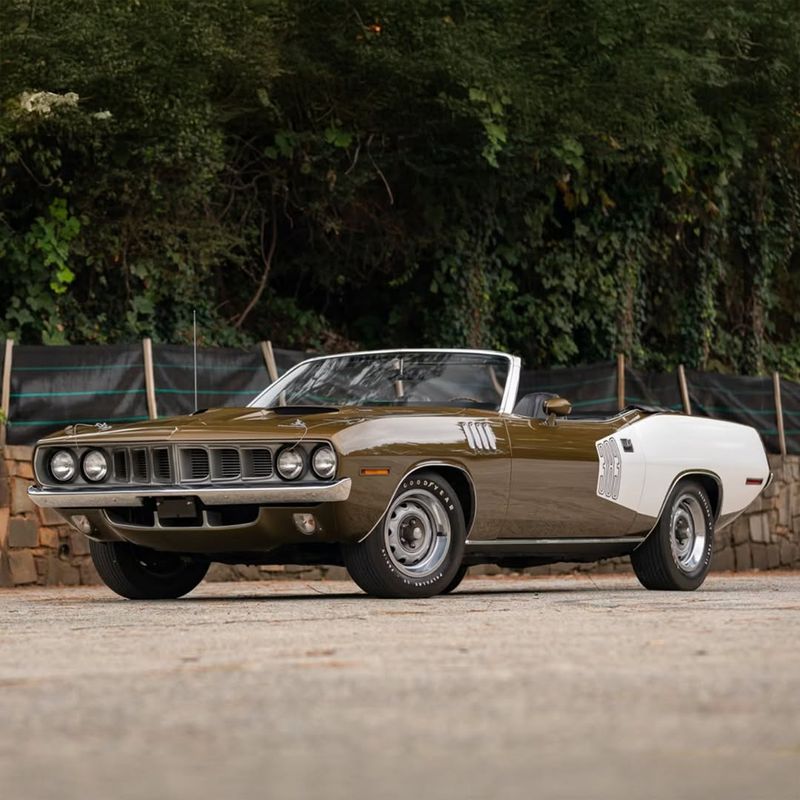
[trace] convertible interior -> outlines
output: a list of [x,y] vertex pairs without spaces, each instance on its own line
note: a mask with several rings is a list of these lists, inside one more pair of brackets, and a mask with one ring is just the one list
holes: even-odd
[[513,414],[520,416],[529,417],[535,419],[546,419],[547,415],[544,408],[546,400],[559,396],[551,392],[532,392],[519,397],[513,409]]

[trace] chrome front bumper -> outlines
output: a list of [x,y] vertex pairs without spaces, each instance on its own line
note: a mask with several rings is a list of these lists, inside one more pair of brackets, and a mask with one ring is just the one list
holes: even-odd
[[268,504],[340,502],[348,499],[352,482],[350,478],[343,478],[331,484],[311,484],[260,486],[162,486],[87,488],[61,488],[57,489],[32,486],[27,490],[31,500],[40,507],[57,508],[79,508],[83,509],[143,506],[145,499],[159,499],[173,497],[193,497],[208,505]]

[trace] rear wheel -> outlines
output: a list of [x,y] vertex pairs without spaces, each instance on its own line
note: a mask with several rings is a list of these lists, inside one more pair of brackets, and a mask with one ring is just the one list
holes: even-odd
[[159,552],[124,542],[97,542],[90,539],[90,553],[97,572],[108,587],[118,594],[129,599],[173,599],[185,595],[197,586],[206,575],[209,565],[208,561],[196,560],[178,554]]
[[429,597],[448,590],[461,568],[466,533],[463,513],[456,494],[450,484],[434,472],[425,471],[406,478],[398,489],[384,517],[376,528],[364,541],[343,547],[344,562],[353,580],[368,594],[388,598],[412,598]]
[[714,516],[706,490],[696,481],[687,479],[678,483],[671,493],[656,527],[647,538],[632,554],[631,558],[634,570],[641,583],[648,589],[690,591],[698,588],[704,581],[710,567],[713,543],[714,525]]

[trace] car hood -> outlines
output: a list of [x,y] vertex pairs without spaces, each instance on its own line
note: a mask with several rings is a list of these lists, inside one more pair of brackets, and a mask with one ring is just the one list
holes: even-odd
[[41,441],[48,444],[65,443],[99,444],[104,443],[183,441],[228,441],[232,439],[289,441],[307,436],[332,437],[342,430],[376,419],[421,416],[487,416],[487,411],[458,409],[447,407],[350,407],[317,409],[313,407],[294,407],[275,410],[255,408],[224,408],[212,409],[190,415],[130,424],[110,425],[76,424],[47,437]]

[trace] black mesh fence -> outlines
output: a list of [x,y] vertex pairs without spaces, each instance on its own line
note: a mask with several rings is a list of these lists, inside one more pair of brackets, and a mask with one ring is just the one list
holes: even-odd
[[786,381],[782,381],[781,392],[787,448],[787,453],[800,455],[800,384]]
[[[521,376],[520,393],[540,391],[553,392],[568,398],[572,404],[576,416],[600,416],[615,413],[618,407],[617,370],[615,363],[603,363],[584,367],[543,370],[523,370]],[[682,410],[677,374],[643,372],[627,368],[625,372],[624,403],[662,407],[673,410]]]
[[658,406],[674,410],[682,410],[677,374],[673,373],[655,373],[638,371],[628,368],[625,372],[625,403]]
[[[242,350],[216,348],[197,350],[197,409],[225,406],[246,406],[270,381],[260,349]],[[157,410],[160,418],[190,413],[195,409],[193,348],[184,346],[166,345],[153,345],[153,367]]]
[[612,364],[599,364],[584,367],[568,368],[559,368],[547,370],[523,370],[521,374],[519,396],[533,392],[553,392],[569,399],[572,404],[575,415],[588,416],[600,416],[615,412],[617,405],[616,367]]
[[112,346],[15,346],[12,352],[11,386],[7,440],[9,444],[28,444],[48,433],[74,423],[93,424],[100,422],[131,422],[148,419],[141,345],[116,345]]
[[273,352],[277,368],[279,374],[282,374],[292,367],[306,359],[311,357],[315,354],[301,351],[290,350],[274,348]]
[[[720,418],[749,425],[759,430],[768,452],[779,452],[776,409],[773,383],[772,378],[731,376],[711,373],[687,372],[687,379],[689,386],[692,414]],[[790,385],[785,384],[781,393],[783,400]],[[786,434],[789,438],[791,426],[787,426]],[[800,430],[794,430],[794,436],[800,435]],[[793,427],[798,428],[799,419]]]
[[[75,423],[90,425],[101,422],[132,422],[148,418],[142,345],[108,346],[14,346],[12,354],[10,409],[7,433],[8,444],[31,444],[45,434]],[[757,428],[770,452],[779,452],[773,379],[686,372],[693,414],[728,419]],[[200,349],[197,353],[197,408],[246,405],[270,382],[260,347],[248,350],[224,349]],[[617,367],[612,362],[580,367],[522,371],[519,396],[532,392],[554,392],[571,400],[576,416],[604,416],[617,412]],[[189,413],[195,409],[194,363],[191,346],[153,345],[154,390],[159,418]],[[682,410],[677,374],[647,373],[629,368],[625,370],[625,403],[659,406],[675,410]],[[783,380],[781,392],[787,447],[789,453],[800,454],[800,384]],[[311,355],[306,353],[276,348],[274,354],[279,375]],[[0,346],[0,375],[5,354]]]

